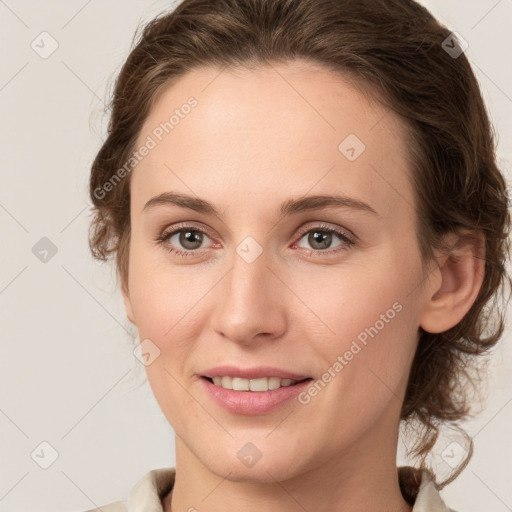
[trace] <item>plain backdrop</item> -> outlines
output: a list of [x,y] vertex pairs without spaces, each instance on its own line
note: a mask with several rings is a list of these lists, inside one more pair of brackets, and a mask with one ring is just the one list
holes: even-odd
[[[102,113],[113,79],[128,53],[136,27],[172,5],[169,1],[110,0],[26,1],[0,0],[1,67],[0,71],[1,145],[0,223],[2,228],[2,259],[0,269],[0,297],[2,336],[0,418],[1,439],[0,510],[12,512],[35,511],[72,512],[126,498],[130,488],[149,469],[175,465],[173,432],[162,414],[145,379],[145,369],[133,355],[129,324],[114,280],[112,267],[94,262],[88,252],[87,238],[89,201],[87,187],[90,164],[105,135],[107,117]],[[462,512],[512,511],[512,382],[511,327],[493,357],[485,407],[480,415],[465,424],[476,449],[471,463],[458,479],[441,492],[448,505]],[[512,137],[512,70],[509,51],[512,46],[512,2],[508,0],[432,0],[423,2],[444,23],[470,43],[466,52],[478,77],[499,138],[499,157],[510,184]],[[59,44],[55,51],[45,59],[43,54]]]

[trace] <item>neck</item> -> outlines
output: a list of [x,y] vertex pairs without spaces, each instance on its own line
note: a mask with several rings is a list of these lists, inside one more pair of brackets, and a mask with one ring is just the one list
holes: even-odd
[[268,511],[295,512],[300,509],[318,512],[352,512],[361,511],[411,512],[411,507],[404,499],[400,491],[396,463],[396,452],[398,437],[398,424],[394,430],[397,435],[390,437],[390,429],[378,423],[372,432],[367,432],[340,453],[332,453],[331,457],[317,465],[311,465],[306,471],[298,472],[290,478],[283,480],[268,467],[268,473],[274,476],[272,483],[229,481],[230,470],[227,466],[224,476],[214,473],[191,452],[181,438],[176,435],[176,479],[172,493],[164,500],[165,512],[184,510],[218,512],[229,510],[243,510],[247,512],[264,512]]

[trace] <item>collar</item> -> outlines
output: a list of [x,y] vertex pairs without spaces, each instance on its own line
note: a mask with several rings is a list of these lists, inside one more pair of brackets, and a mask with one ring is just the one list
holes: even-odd
[[[162,500],[173,488],[175,477],[175,468],[166,467],[152,470],[146,473],[135,485],[130,492],[127,502],[127,512],[163,512]],[[421,471],[406,467],[399,467],[398,471],[401,489],[404,496],[413,506],[412,512],[457,512],[446,506],[441,498],[433,477],[431,473],[425,469]]]

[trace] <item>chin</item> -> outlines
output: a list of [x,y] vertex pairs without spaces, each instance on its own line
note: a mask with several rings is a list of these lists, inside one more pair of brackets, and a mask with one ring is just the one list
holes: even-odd
[[298,472],[297,466],[290,467],[289,463],[284,468],[280,465],[264,464],[261,460],[257,465],[251,468],[242,467],[237,463],[235,466],[227,464],[220,469],[224,470],[219,473],[214,468],[210,468],[211,471],[217,474],[221,477],[233,482],[260,484],[272,484],[277,482],[284,481],[294,477]]
[[[288,451],[266,448],[258,453],[256,448],[249,443],[240,448],[234,457],[227,457],[225,451],[222,457],[212,457],[210,452],[209,456],[203,459],[203,463],[211,471],[221,477],[234,482],[255,483],[262,483],[269,484],[290,479],[294,477],[299,473],[302,466],[301,462],[297,460],[297,450],[292,448]],[[264,455],[267,450],[268,456]]]

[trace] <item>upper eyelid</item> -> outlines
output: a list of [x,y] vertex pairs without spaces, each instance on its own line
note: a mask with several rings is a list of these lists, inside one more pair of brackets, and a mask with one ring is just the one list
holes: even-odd
[[315,229],[320,230],[338,231],[346,235],[348,238],[356,240],[357,238],[352,232],[346,228],[339,226],[330,225],[330,224],[323,221],[316,221],[316,224],[303,227],[300,228],[298,232],[301,236],[310,231]]
[[174,225],[172,225],[162,230],[162,236],[168,236],[177,232],[184,231],[188,228],[194,228],[190,230],[196,230],[200,232],[204,232],[206,234],[211,237],[211,231],[204,227],[198,227],[191,221]]
[[[311,221],[308,224],[300,228],[297,233],[300,238],[310,231],[315,229],[319,230],[326,230],[339,231],[347,237],[350,241],[354,242],[358,240],[358,237],[351,231],[343,227],[329,224],[325,221]],[[188,228],[194,228],[190,230],[196,230],[205,234],[211,238],[215,238],[209,229],[201,226],[201,227],[196,226],[193,221],[189,221],[185,222],[176,224],[178,225],[173,225],[168,228],[163,229],[161,237],[166,238]]]

